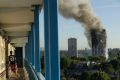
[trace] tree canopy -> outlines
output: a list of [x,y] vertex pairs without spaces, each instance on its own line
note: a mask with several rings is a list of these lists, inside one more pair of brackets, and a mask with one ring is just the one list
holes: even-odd
[[92,74],[90,78],[90,80],[110,80],[109,76],[104,72],[96,72]]

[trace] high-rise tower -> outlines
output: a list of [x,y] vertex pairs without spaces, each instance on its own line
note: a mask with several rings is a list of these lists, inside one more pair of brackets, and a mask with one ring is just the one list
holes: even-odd
[[68,41],[68,55],[71,57],[78,57],[77,50],[77,39],[75,38],[69,38]]
[[106,57],[105,51],[106,47],[106,30],[104,29],[100,31],[92,30],[91,31],[91,44],[92,52],[93,56],[102,56]]

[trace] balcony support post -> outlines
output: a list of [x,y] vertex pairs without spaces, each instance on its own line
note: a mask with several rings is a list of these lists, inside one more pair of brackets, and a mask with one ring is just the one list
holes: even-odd
[[40,36],[39,32],[40,34],[39,25],[39,15],[40,11],[39,13],[40,10],[40,6],[39,5],[35,5],[34,8],[35,8],[34,13],[34,23],[35,27],[34,25],[35,29],[35,68],[36,72],[39,72],[37,73],[41,72],[41,65],[40,52]]
[[57,0],[44,0],[44,21],[45,29],[44,27],[45,32],[44,30],[45,34],[45,66],[46,64],[45,68],[46,70],[45,72],[45,76],[46,80],[60,80],[60,55],[58,49],[58,25],[57,10]]
[[34,34],[35,30],[34,32],[35,28],[34,30],[34,24],[32,24],[31,27],[31,35],[32,37],[31,38],[32,42],[31,40],[32,47],[31,51],[32,49],[32,56],[31,54],[32,58],[32,64],[34,67],[35,63],[35,32]]

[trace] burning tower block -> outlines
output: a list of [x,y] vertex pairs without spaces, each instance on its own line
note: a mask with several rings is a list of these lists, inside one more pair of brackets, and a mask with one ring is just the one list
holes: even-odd
[[106,44],[106,31],[107,30],[103,29],[103,25],[102,25],[100,20],[99,18],[94,12],[91,6],[91,5],[90,1],[92,0],[58,0],[60,1],[59,4],[59,8],[60,12],[64,17],[68,19],[72,18],[81,23],[82,23],[85,29],[86,36],[88,40],[88,42],[90,46],[92,49],[93,55],[104,56],[107,58],[107,55],[105,54]]
[[106,30],[104,29],[99,30],[93,29],[91,30],[90,31],[91,37],[91,41],[92,55],[95,56],[102,56],[106,57],[105,51],[106,53],[105,49],[106,51]]

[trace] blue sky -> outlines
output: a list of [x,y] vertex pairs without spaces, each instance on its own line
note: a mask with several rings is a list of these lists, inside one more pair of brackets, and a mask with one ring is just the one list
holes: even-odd
[[[101,21],[104,26],[104,27],[107,31],[107,47],[112,48],[120,48],[120,0],[91,0],[91,3],[93,10],[94,8],[94,12],[98,15],[101,20]],[[67,48],[68,42],[68,38],[75,37],[73,38],[77,38],[77,45],[78,49],[90,48],[89,47],[89,46],[87,42],[86,38],[84,34],[84,29],[81,25],[81,24],[77,22],[73,19],[66,19],[59,14],[59,11],[58,14],[58,22],[59,38],[59,49],[69,49]],[[41,47],[45,46],[44,45],[44,22],[43,9],[40,15],[40,26],[41,40],[40,38]]]

